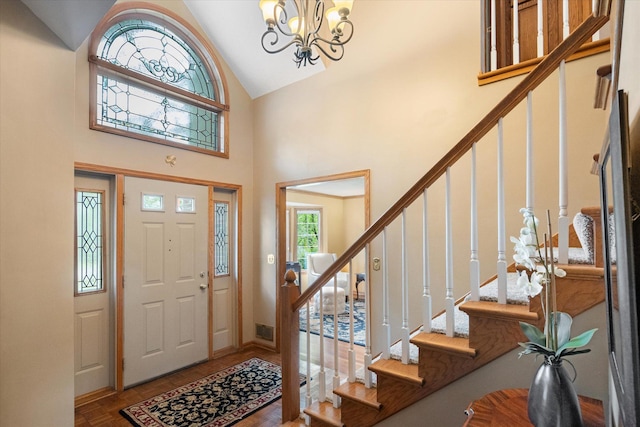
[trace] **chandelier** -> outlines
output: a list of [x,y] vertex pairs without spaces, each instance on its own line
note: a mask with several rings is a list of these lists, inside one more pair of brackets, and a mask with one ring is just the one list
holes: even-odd
[[[259,5],[268,28],[262,37],[262,48],[269,53],[278,53],[286,49],[290,46],[295,45],[294,62],[298,65],[315,64],[319,57],[313,47],[330,59],[336,61],[342,59],[344,52],[344,46],[351,38],[353,34],[353,23],[348,19],[352,8],[353,0],[333,0],[334,7],[327,9],[325,14],[325,0],[260,0]],[[331,40],[322,37],[321,32],[327,34],[327,30],[321,30],[325,15]]]

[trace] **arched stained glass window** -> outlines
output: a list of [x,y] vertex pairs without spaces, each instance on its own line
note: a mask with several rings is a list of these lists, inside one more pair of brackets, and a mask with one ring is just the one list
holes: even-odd
[[115,11],[103,20],[92,36],[90,55],[92,74],[92,106],[96,109],[92,114],[91,128],[136,138],[220,156],[228,157],[225,127],[229,107],[225,103],[225,88],[213,54],[188,26],[164,14],[169,13],[150,4],[151,8],[148,12],[139,8],[129,11],[125,9]]

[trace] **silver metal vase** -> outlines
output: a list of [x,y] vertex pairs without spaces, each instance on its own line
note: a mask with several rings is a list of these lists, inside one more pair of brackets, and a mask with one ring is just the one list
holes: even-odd
[[545,357],[545,361],[538,369],[530,386],[528,398],[528,415],[531,422],[537,427],[583,427],[583,421],[578,396],[573,385],[573,381],[563,366],[563,361]]

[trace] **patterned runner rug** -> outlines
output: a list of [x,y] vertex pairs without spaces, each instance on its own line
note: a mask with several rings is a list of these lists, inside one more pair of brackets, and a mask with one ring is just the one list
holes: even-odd
[[[178,426],[223,427],[232,425],[281,397],[281,367],[258,358],[253,358],[246,361],[185,385],[120,410],[121,414],[135,426],[154,427]],[[303,376],[300,383],[304,383]]]
[[[346,311],[338,315],[338,340],[345,342],[350,342],[349,317],[349,313],[351,309],[351,302],[354,302],[354,345],[365,346],[366,323],[365,304],[364,300],[352,300],[346,304]],[[334,338],[334,322],[332,314],[323,314],[323,335],[327,338]],[[318,312],[311,305],[310,318],[310,333],[319,335],[320,323],[320,317]],[[306,305],[300,309],[299,324],[300,331],[307,331],[307,320]]]

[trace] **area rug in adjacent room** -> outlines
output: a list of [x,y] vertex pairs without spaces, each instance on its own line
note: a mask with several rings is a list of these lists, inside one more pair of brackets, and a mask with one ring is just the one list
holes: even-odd
[[[365,300],[352,300],[346,303],[346,311],[338,315],[338,340],[345,342],[350,342],[349,319],[349,314],[351,307],[351,301],[353,301],[355,309],[354,312],[354,344],[364,346],[365,344],[366,321],[365,312]],[[323,314],[323,335],[327,338],[334,338],[334,323],[332,314]],[[320,316],[316,310],[311,305],[310,316],[310,333],[319,335]],[[299,328],[302,332],[307,330],[306,306],[303,306],[300,310],[299,322],[300,320]]]
[[[282,383],[280,366],[258,358],[253,358],[185,385],[120,410],[121,414],[135,426],[154,427],[179,426],[221,427],[230,426],[257,411],[281,397]],[[303,376],[300,383],[304,383]]]

